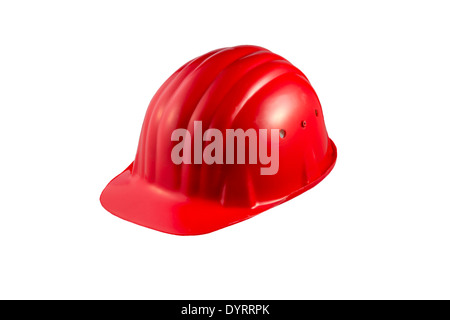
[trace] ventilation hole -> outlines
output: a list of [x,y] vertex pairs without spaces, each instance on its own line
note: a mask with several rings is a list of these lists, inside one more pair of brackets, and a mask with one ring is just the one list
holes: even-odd
[[318,117],[318,113],[319,114],[317,109],[315,109],[315,113],[316,117]]
[[303,120],[301,124],[302,127],[305,128],[307,124],[306,120]]
[[286,135],[286,131],[283,129],[282,128],[279,132],[281,138],[284,138]]

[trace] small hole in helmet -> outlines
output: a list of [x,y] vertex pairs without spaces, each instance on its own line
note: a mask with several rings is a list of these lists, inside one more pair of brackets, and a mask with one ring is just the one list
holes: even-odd
[[301,126],[304,128],[305,128],[307,124],[306,120],[304,120],[301,122]]
[[316,117],[318,117],[318,113],[319,114],[317,109],[315,109],[315,113]]
[[284,138],[286,135],[286,131],[283,129],[282,128],[279,132],[281,138]]

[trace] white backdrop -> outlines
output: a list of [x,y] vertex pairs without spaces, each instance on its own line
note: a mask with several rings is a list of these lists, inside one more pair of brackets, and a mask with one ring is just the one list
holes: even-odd
[[[188,1],[151,3],[146,1],[2,1],[0,5],[0,256],[0,299],[85,299],[377,299],[450,298],[450,213],[449,198],[450,80],[449,4],[445,1],[272,1]],[[303,195],[243,223],[203,236],[181,237],[161,233],[117,219],[101,207],[98,199],[104,186],[133,160],[144,115],[150,99],[165,79],[186,61],[214,49],[243,44],[261,45],[289,60],[306,74],[320,97],[329,134],[339,148],[336,167],[324,181]]]

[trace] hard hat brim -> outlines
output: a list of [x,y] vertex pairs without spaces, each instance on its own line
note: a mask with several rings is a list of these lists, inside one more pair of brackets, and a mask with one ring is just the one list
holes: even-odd
[[103,207],[115,216],[142,226],[170,234],[181,235],[197,235],[209,233],[248,219],[258,214],[292,198],[312,188],[324,179],[332,170],[336,161],[337,153],[334,143],[329,138],[329,148],[331,149],[329,154],[330,164],[320,177],[295,192],[273,202],[258,205],[252,208],[248,207],[226,207],[215,201],[194,197],[189,197],[179,192],[171,191],[150,183],[143,179],[132,175],[133,163],[106,186],[100,197],[100,201]]

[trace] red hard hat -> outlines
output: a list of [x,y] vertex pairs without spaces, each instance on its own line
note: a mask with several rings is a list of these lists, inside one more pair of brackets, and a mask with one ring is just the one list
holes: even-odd
[[[188,62],[174,73],[161,87],[150,102],[145,116],[136,156],[134,162],[106,186],[100,198],[102,205],[114,215],[143,226],[172,234],[185,235],[204,234],[240,222],[296,196],[315,186],[331,171],[335,163],[337,154],[335,145],[327,135],[321,105],[315,92],[305,75],[285,59],[263,48],[254,46],[236,46],[212,51]],[[273,155],[278,150],[277,171],[264,175],[262,170],[268,167],[267,161],[237,161],[208,163],[189,160],[195,157],[194,145],[203,139],[203,145],[212,144],[212,138],[207,139],[206,129],[215,129],[225,137],[230,129],[254,130],[259,133],[274,129],[277,135],[259,135],[259,148],[274,141],[276,148],[267,153]],[[176,129],[185,129],[182,163],[173,160],[174,147],[180,143],[172,139]],[[235,149],[223,148],[223,159],[233,160],[239,152]],[[250,160],[250,137],[246,137],[248,144],[244,152]],[[214,156],[221,156],[218,148]],[[196,124],[201,121],[200,129]]]

